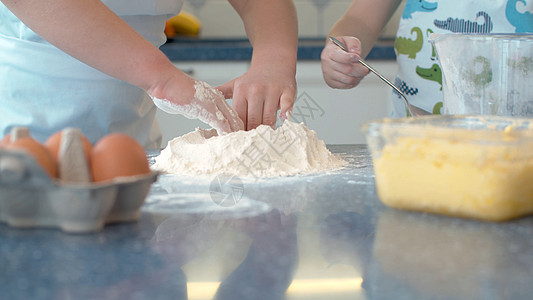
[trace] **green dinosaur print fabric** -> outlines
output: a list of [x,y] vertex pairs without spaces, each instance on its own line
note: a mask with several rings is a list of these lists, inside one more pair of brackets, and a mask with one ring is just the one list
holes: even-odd
[[[407,0],[402,16],[394,45],[399,69],[395,82],[413,104],[433,113],[442,113],[442,76],[440,67],[434,50],[428,39],[431,33],[533,33],[533,0],[478,0],[474,1],[416,0]],[[394,108],[391,116],[401,117],[406,115],[404,103],[400,97],[393,90],[393,98]],[[492,78],[488,76],[478,78],[481,84]]]

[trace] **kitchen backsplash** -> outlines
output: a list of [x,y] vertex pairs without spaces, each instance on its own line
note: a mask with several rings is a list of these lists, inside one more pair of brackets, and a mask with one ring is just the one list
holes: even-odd
[[[202,28],[200,36],[207,38],[226,38],[245,37],[245,32],[240,19],[227,0],[185,0],[183,10],[193,14],[202,22]],[[294,0],[297,11],[299,24],[299,37],[322,37],[326,36],[330,28],[334,23],[345,11],[353,0]],[[394,37],[401,14],[401,8],[399,8],[384,29],[381,36],[383,38],[390,38]]]

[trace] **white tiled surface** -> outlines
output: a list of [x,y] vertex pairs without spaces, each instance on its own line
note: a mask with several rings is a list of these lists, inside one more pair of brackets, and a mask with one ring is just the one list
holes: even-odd
[[[185,0],[183,10],[194,14],[202,23],[201,37],[210,38],[220,38],[245,37],[245,31],[243,27],[242,22],[237,13],[233,9],[227,0]],[[326,35],[331,27],[349,6],[352,0],[294,0],[297,11],[299,26],[299,37],[322,37]],[[383,31],[382,37],[394,37],[401,12],[400,8]]]

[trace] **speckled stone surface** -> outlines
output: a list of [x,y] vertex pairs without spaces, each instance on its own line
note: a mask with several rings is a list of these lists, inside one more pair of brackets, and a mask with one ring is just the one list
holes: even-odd
[[187,178],[174,175],[162,175],[153,185],[138,222],[112,225],[97,234],[69,235],[53,229],[13,229],[0,223],[0,299],[530,299],[533,294],[533,218],[529,217],[505,223],[489,223],[395,210],[382,206],[376,194],[371,159],[365,145],[328,146],[333,152],[349,161],[347,168],[324,173],[271,179],[236,178],[220,176]]
[[[172,61],[246,61],[251,60],[252,48],[247,39],[199,39],[181,38],[179,39],[171,39],[160,48]],[[298,53],[298,60],[319,60],[324,45],[325,39],[312,39],[308,38],[299,40]],[[370,60],[374,59],[393,60],[396,56],[392,45],[393,41],[379,41],[366,58]]]

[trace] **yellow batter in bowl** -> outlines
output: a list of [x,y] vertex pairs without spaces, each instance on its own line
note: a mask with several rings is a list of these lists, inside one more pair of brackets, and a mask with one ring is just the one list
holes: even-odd
[[521,119],[483,116],[431,116],[429,117],[391,120],[386,119],[369,123],[364,128],[373,158],[377,191],[382,203],[395,208],[492,221],[503,221],[533,213],[533,130],[528,119]]

